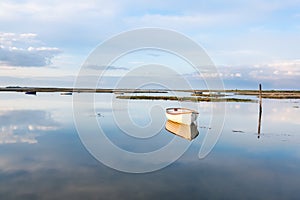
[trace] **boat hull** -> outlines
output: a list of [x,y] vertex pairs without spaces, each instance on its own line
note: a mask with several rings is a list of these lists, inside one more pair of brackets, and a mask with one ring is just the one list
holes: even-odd
[[60,95],[65,96],[72,95],[74,93],[70,92],[61,92]]
[[25,94],[30,95],[36,95],[36,91],[29,91],[25,92]]
[[199,113],[195,111],[187,109],[175,108],[174,109],[170,108],[168,109],[167,110],[166,115],[167,119],[177,123],[180,123],[189,125],[196,121],[197,117],[198,117]]

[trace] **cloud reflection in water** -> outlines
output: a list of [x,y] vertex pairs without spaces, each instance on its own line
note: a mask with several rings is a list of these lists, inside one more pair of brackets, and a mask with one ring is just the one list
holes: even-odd
[[54,121],[51,117],[50,113],[40,110],[13,110],[9,111],[0,111],[0,144],[19,143],[24,143],[33,144],[38,142],[36,138],[38,136],[42,133],[40,132],[55,130],[58,128],[58,123]]

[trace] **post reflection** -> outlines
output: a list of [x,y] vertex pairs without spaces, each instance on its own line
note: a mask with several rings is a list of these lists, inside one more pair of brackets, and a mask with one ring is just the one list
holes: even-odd
[[183,124],[174,122],[170,120],[168,120],[165,125],[165,129],[169,132],[176,135],[188,140],[190,140],[190,141],[194,139],[199,135],[199,130],[198,132],[197,125],[194,123],[193,123],[190,125]]

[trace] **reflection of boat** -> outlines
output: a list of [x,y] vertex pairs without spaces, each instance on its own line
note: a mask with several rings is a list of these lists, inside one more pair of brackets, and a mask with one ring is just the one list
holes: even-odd
[[199,133],[197,129],[197,127],[195,123],[193,123],[190,125],[183,124],[177,123],[169,120],[166,122],[165,129],[174,134],[184,138],[188,140],[191,140],[197,137]]
[[189,125],[193,123],[197,118],[199,114],[198,112],[187,108],[167,108],[166,111],[166,117],[170,120],[179,123],[181,123]]
[[25,94],[30,95],[36,95],[36,91],[29,91],[25,92]]
[[72,92],[61,92],[60,95],[72,95]]

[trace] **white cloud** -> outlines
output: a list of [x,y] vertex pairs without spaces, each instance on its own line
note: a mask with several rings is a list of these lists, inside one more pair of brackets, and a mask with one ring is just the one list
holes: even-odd
[[125,67],[117,66],[105,66],[91,65],[87,65],[86,67],[87,69],[91,69],[99,72],[101,71],[108,70],[108,71],[113,70],[111,71],[117,70],[128,71],[129,69]]
[[203,14],[181,15],[171,15],[151,14],[147,14],[142,16],[130,17],[124,19],[125,23],[126,23],[131,26],[155,26],[167,28],[166,27],[170,28],[179,29],[180,29],[188,27],[189,28],[193,28],[207,26],[213,26],[217,24],[224,23],[227,21],[237,19],[235,14],[225,13],[217,14]]
[[37,45],[41,43],[41,42],[36,39],[37,35],[33,33],[22,33],[20,34],[8,32],[0,32],[0,42],[1,48],[11,48],[16,46],[17,45],[21,47],[23,47],[30,44],[35,45]]
[[75,18],[79,18],[87,14],[99,17],[100,16],[113,16],[118,10],[118,8],[114,1],[98,1],[90,0],[82,1],[78,0],[70,1],[61,1],[57,0],[47,1],[48,0],[42,1],[38,0],[24,1],[23,2],[17,1],[8,1],[2,0],[0,4],[1,9],[0,16],[2,19],[10,19],[15,20],[23,18],[21,17],[29,18],[40,21],[49,21],[64,20],[66,19],[71,20]]
[[121,24],[121,20],[116,17],[120,11],[119,3],[115,1],[93,0],[89,0],[83,1],[79,0],[71,1],[47,0],[43,1],[39,0],[12,1],[4,0],[0,2],[0,26],[3,27],[1,31],[21,33],[19,32],[32,32],[36,33],[46,42],[65,49],[67,48],[74,52],[85,52],[86,54],[102,40],[107,37],[118,32],[125,27]]
[[[0,65],[5,66],[9,66],[32,67],[40,67],[50,65],[53,57],[61,53],[61,49],[54,47],[38,46],[42,43],[36,39],[37,35],[32,33],[24,33],[20,34],[12,33],[6,33],[0,32]],[[34,47],[30,45],[36,45]]]
[[240,80],[254,82],[252,83],[259,82],[263,82],[267,83],[272,86],[276,86],[277,87],[281,85],[284,87],[294,87],[298,88],[297,83],[300,78],[300,60],[285,60],[283,61],[279,61],[267,63],[258,64],[254,65],[235,65],[217,66],[218,73],[202,73],[201,75],[197,74],[188,74],[187,76],[190,78],[196,78],[211,79],[219,77],[225,81],[229,81]]
[[265,64],[261,64],[255,65],[256,70],[253,72],[256,72],[252,74],[255,78],[255,76],[260,77],[260,75],[264,74],[264,76],[263,77],[267,79],[279,79],[291,77],[298,78],[296,77],[300,78],[300,60],[288,60],[284,61],[278,61],[270,63]]
[[234,76],[237,77],[242,77],[241,73],[235,73]]
[[29,51],[58,51],[59,52],[60,51],[59,48],[53,47],[31,47],[31,46],[26,49]]
[[245,65],[237,66],[231,65],[218,67],[220,73],[223,80],[230,84],[230,81],[234,81],[236,85],[244,82],[245,84],[249,85],[249,89],[253,89],[259,83],[263,83],[264,87],[270,89],[299,89],[298,81],[300,78],[300,65],[299,60],[285,60],[283,61],[276,61],[272,62],[253,65]]

